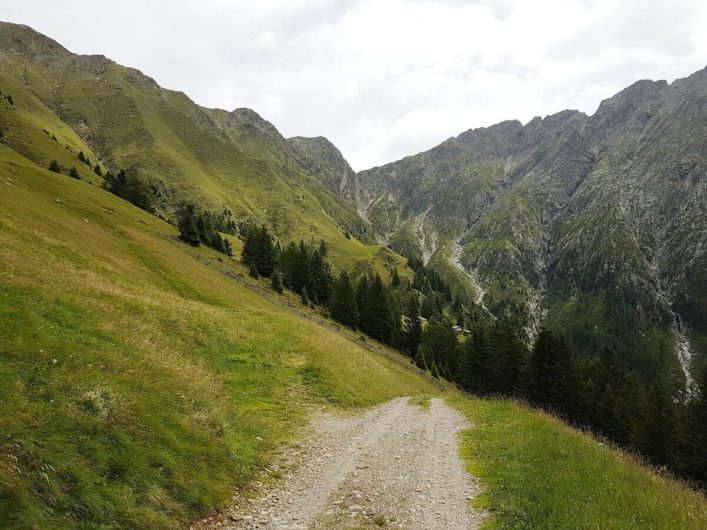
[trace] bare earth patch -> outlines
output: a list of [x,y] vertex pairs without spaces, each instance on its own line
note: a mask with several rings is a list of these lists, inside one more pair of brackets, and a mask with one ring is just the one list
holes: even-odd
[[319,415],[312,420],[313,435],[298,449],[286,455],[287,465],[294,468],[257,499],[241,502],[223,517],[203,528],[256,529],[316,529],[387,528],[422,529],[477,529],[484,515],[471,509],[470,502],[477,490],[458,455],[458,432],[466,427],[464,417],[439,399],[432,399],[429,408],[410,404],[406,398],[400,398],[373,409],[360,416],[346,417]]

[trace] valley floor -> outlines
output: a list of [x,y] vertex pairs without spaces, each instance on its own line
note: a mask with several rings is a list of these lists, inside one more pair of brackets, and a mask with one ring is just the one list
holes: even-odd
[[202,528],[259,529],[283,529],[406,528],[438,528],[466,530],[478,527],[484,515],[472,509],[470,501],[478,491],[459,457],[459,433],[466,425],[465,418],[439,399],[421,400],[416,404],[405,398],[398,398],[361,415],[349,416],[317,414],[311,424],[313,433],[304,444],[295,446],[284,456],[293,470],[256,500],[242,500],[219,520],[207,522]]

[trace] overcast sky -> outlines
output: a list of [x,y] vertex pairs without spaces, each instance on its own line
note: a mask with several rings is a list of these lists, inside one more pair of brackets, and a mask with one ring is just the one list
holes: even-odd
[[248,106],[273,123],[285,135],[326,136],[340,148],[355,170],[364,169],[419,152],[465,130],[514,118],[524,121],[572,107],[593,114],[601,100],[641,78],[674,80],[707,66],[707,0],[479,0],[209,0],[191,1],[115,0],[0,0],[0,19],[30,25],[75,52],[103,54],[124,65],[138,68],[167,88],[181,90],[201,105],[231,109]]

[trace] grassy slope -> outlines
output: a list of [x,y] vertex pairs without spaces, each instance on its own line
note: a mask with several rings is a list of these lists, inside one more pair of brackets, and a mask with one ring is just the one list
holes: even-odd
[[[425,381],[391,362],[359,348],[331,331],[288,314],[193,258],[218,259],[206,249],[189,249],[176,242],[174,228],[89,184],[49,173],[0,145],[0,322],[0,505],[0,520],[8,528],[89,528],[168,528],[228,499],[234,486],[253,478],[278,445],[297,434],[310,402],[335,404],[341,407],[371,405],[398,395],[427,395],[436,393]],[[513,404],[472,400],[453,395],[449,401],[468,415],[476,427],[464,433],[463,451],[472,472],[486,484],[481,504],[496,514],[490,526],[555,528],[698,528],[706,515],[704,499],[551,418]],[[240,271],[237,264],[216,262],[218,267]]]
[[565,425],[553,417],[511,402],[455,398],[448,401],[466,414],[473,426],[462,434],[462,456],[468,464],[468,470],[484,482],[484,492],[475,503],[493,514],[487,526],[491,528],[545,529],[550,528],[616,529],[621,528],[650,529],[702,529],[707,527],[707,502],[704,496],[645,467],[635,458],[600,444],[594,439]]
[[[233,486],[252,478],[277,444],[291,437],[301,425],[308,402],[315,400],[346,406],[366,406],[395,396],[435,392],[427,382],[388,360],[365,351],[330,331],[286,313],[194,259],[176,240],[176,229],[87,183],[51,173],[0,145],[0,381],[0,521],[9,528],[89,528],[157,528],[174,526],[230,498]],[[238,269],[237,264],[223,263],[223,267]],[[201,249],[202,256],[216,257]]]
[[[283,139],[259,132],[226,112],[199,107],[183,94],[162,89],[140,73],[94,57],[63,58],[54,66],[29,60],[20,55],[0,57],[0,92],[13,94],[15,108],[0,101],[0,128],[6,132],[5,144],[46,168],[53,157],[67,170],[75,165],[84,178],[99,180],[75,157],[81,149],[93,161],[97,160],[89,145],[115,167],[137,166],[144,175],[160,179],[177,191],[175,202],[188,196],[215,210],[230,207],[237,219],[252,219],[269,224],[281,241],[325,239],[329,243],[334,266],[338,268],[374,269],[386,278],[394,265],[404,274],[409,274],[403,258],[378,245],[370,246],[346,237],[344,226],[361,222],[353,210],[328,191],[293,159]],[[90,140],[84,141],[74,130],[89,131]],[[55,143],[41,129],[57,135]]]

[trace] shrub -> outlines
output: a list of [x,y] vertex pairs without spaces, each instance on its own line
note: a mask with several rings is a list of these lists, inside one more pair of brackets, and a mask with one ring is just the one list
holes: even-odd
[[57,161],[55,160],[50,161],[49,170],[56,173],[60,173],[61,170],[59,165]]

